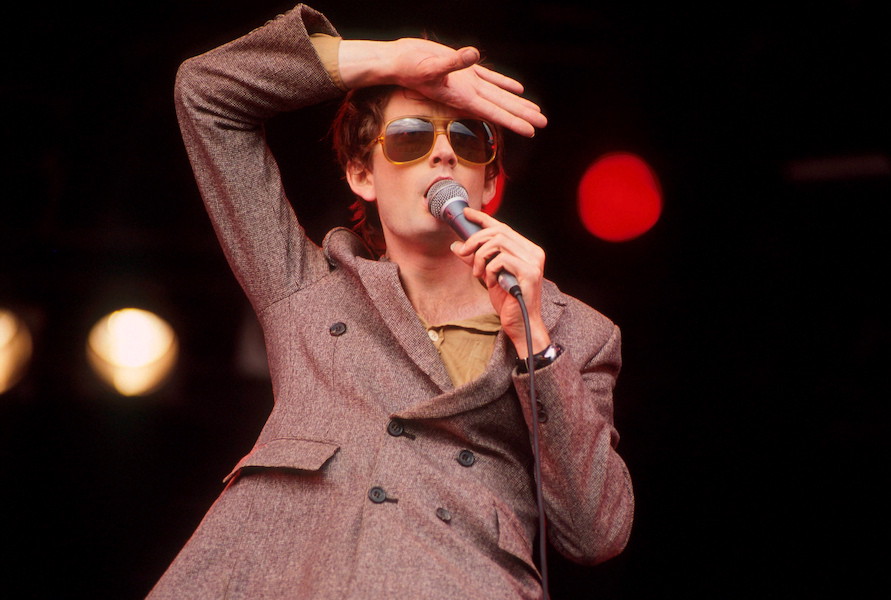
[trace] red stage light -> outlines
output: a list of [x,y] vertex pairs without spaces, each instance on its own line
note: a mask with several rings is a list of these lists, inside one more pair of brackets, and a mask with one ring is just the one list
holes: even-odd
[[588,231],[602,239],[615,242],[626,241],[637,237],[648,231],[658,221],[662,207],[662,197],[658,180],[649,165],[638,156],[628,153],[612,153],[601,157],[588,168],[581,180],[578,190],[578,209],[583,224]]

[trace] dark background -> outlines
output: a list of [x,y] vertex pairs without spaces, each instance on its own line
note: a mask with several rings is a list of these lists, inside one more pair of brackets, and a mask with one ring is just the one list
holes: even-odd
[[[551,122],[533,141],[508,138],[509,184],[499,216],[549,250],[548,277],[613,318],[623,328],[625,365],[615,397],[621,448],[636,485],[637,515],[631,542],[623,555],[596,568],[576,567],[552,555],[552,597],[565,598],[869,597],[886,580],[889,428],[887,369],[887,205],[889,201],[889,16],[882,2],[847,0],[785,3],[677,3],[540,1],[360,2],[316,1],[345,37],[387,38],[425,33],[452,44],[477,44],[491,63],[522,80]],[[0,304],[24,315],[35,334],[35,359],[22,383],[0,398],[0,494],[4,507],[0,595],[10,598],[141,598],[150,589],[221,489],[221,479],[251,445],[271,405],[270,383],[244,360],[253,321],[204,215],[176,127],[171,94],[176,67],[184,59],[240,35],[290,6],[279,0],[38,3],[6,10],[2,48],[3,185],[0,218]],[[184,352],[172,382],[148,398],[121,400],[94,381],[82,351],[87,330],[100,315],[128,304],[156,310],[177,328]],[[635,151],[651,163],[661,180],[666,205],[661,220],[648,234],[624,244],[603,243],[584,233],[574,213],[575,185],[592,159],[612,150]],[[292,189],[305,188],[297,209],[314,237],[347,218],[348,196],[323,140],[334,106],[326,105],[275,120],[269,133]]]

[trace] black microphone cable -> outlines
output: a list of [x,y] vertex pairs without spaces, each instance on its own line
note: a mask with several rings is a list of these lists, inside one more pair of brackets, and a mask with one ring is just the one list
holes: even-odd
[[518,284],[509,290],[519,303],[524,323],[527,350],[526,365],[529,378],[529,394],[531,406],[533,466],[533,471],[535,483],[539,525],[539,553],[543,593],[543,600],[549,600],[548,582],[546,520],[543,495],[539,434],[539,409],[535,387],[535,375],[533,349],[528,311]]

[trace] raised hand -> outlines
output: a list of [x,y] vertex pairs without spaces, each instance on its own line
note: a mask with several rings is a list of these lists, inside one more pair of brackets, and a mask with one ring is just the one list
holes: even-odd
[[405,38],[389,42],[346,40],[341,42],[339,58],[341,77],[348,87],[394,84],[413,90],[430,99],[476,115],[528,137],[533,136],[536,128],[544,127],[548,122],[537,105],[519,95],[523,92],[523,85],[511,78],[479,65],[480,55],[478,49],[467,47],[456,50],[430,40]]

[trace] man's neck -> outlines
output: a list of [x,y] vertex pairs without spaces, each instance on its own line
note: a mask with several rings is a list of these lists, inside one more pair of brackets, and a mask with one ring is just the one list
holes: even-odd
[[428,323],[432,325],[463,319],[494,311],[489,298],[488,292],[478,279],[473,277],[471,268],[454,255],[449,249],[445,248],[444,252],[436,253],[400,252],[396,249],[388,253],[390,260],[398,264],[402,285],[416,312]]

